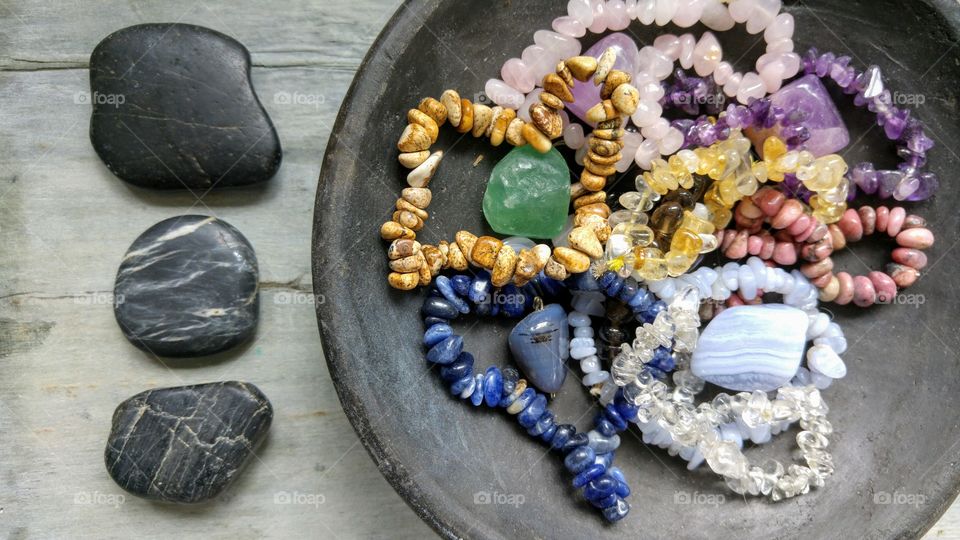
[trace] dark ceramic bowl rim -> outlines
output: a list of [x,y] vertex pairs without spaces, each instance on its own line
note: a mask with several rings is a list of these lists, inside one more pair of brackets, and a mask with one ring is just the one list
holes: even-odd
[[[441,497],[437,496],[424,486],[423,477],[412,479],[403,463],[390,453],[390,447],[370,425],[368,408],[362,393],[370,391],[350,385],[341,375],[343,370],[351,369],[346,357],[330,345],[338,331],[336,310],[328,302],[317,302],[316,309],[323,350],[330,374],[342,406],[360,440],[384,477],[419,517],[443,537],[452,539],[463,538],[465,533],[456,531],[444,517],[455,510]],[[339,285],[318,266],[319,254],[331,249],[330,244],[320,241],[324,232],[334,229],[333,212],[316,212],[330,206],[328,199],[338,181],[335,173],[344,160],[343,153],[335,151],[342,143],[338,134],[342,132],[347,117],[359,108],[357,104],[373,93],[375,76],[366,67],[416,34],[420,28],[415,15],[431,4],[431,0],[404,0],[370,47],[344,97],[336,120],[332,128],[319,177],[315,208],[311,258],[315,294],[320,295]],[[948,467],[942,467],[946,481],[937,483],[941,488],[932,492],[934,503],[925,505],[900,522],[899,530],[887,530],[891,538],[920,537],[934,525],[960,494],[960,468]],[[949,0],[926,0],[944,16],[951,27],[960,30],[960,8]],[[338,253],[329,252],[322,258],[336,261]],[[442,486],[431,480],[436,488],[442,492]],[[483,531],[474,529],[472,533],[482,535]]]

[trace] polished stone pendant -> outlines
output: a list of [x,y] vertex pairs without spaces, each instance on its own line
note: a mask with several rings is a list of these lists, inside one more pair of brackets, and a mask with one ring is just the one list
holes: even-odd
[[569,331],[566,312],[560,305],[552,304],[532,313],[519,322],[511,332],[508,342],[515,361],[531,384],[544,393],[556,393],[562,387],[567,371],[565,364],[569,354]]
[[739,306],[727,309],[713,319],[702,333],[691,361],[691,371],[698,377],[729,390],[740,391],[772,391],[788,383],[797,372],[804,352],[808,322],[808,316],[802,310],[781,304]]

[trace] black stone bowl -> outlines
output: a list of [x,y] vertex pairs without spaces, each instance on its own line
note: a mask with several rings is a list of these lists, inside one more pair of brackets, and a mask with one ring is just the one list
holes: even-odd
[[[424,520],[447,538],[754,538],[917,537],[930,527],[952,502],[960,485],[960,448],[956,414],[960,401],[957,267],[958,193],[953,184],[958,162],[957,84],[960,78],[957,43],[960,8],[949,0],[900,1],[864,0],[787,2],[787,10],[797,18],[797,50],[813,46],[852,55],[859,68],[876,62],[898,95],[926,101],[916,109],[937,141],[929,166],[942,177],[943,188],[931,202],[909,205],[928,219],[938,236],[925,275],[899,304],[834,312],[849,338],[848,376],[825,393],[837,433],[830,439],[837,470],[825,488],[779,504],[733,496],[707,469],[687,472],[682,462],[659,449],[645,447],[634,433],[626,435],[616,458],[633,488],[631,515],[618,525],[606,526],[596,510],[575,497],[562,463],[500,411],[475,409],[453,398],[425,362],[419,340],[423,330],[418,312],[424,293],[400,293],[387,287],[386,246],[376,234],[405,184],[395,145],[409,108],[451,86],[473,100],[506,59],[517,55],[566,5],[559,0],[494,1],[414,0],[404,3],[373,46],[343,104],[326,153],[315,211],[313,272],[324,351],[343,406],[368,451],[388,480]],[[447,126],[436,147],[448,151],[436,179],[430,219],[420,237],[430,243],[452,238],[456,230],[487,231],[479,203],[491,168],[507,151],[469,137],[459,137]],[[897,165],[894,148],[873,125],[872,114],[852,108],[849,96],[836,95],[855,142],[844,154],[852,164],[867,159],[885,168]],[[508,363],[506,323],[467,321],[460,326],[480,366]],[[597,409],[572,375],[552,405],[561,418],[586,426]],[[859,243],[837,263],[858,274],[887,261],[892,242]],[[718,37],[739,69],[750,69],[762,46],[741,27]],[[767,447],[747,451],[752,461],[774,456],[788,460],[794,437],[786,435]],[[659,32],[636,23],[628,30],[646,44]],[[632,185],[635,174],[628,173],[617,188]]]

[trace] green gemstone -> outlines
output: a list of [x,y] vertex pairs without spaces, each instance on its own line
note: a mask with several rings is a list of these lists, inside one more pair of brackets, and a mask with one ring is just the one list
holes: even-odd
[[570,197],[570,172],[565,160],[554,147],[546,154],[541,154],[528,145],[514,149],[495,166],[487,186],[483,201],[483,212],[488,223],[498,234],[543,239],[553,238],[561,233],[566,223]]

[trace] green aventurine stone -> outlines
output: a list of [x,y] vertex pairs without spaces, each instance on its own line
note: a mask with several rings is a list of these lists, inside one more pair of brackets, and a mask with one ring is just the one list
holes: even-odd
[[570,172],[564,159],[554,147],[546,154],[541,154],[528,145],[514,149],[495,166],[487,186],[483,201],[483,212],[488,223],[498,234],[543,239],[551,238],[561,233],[566,223],[570,197]]

